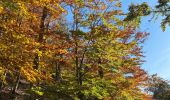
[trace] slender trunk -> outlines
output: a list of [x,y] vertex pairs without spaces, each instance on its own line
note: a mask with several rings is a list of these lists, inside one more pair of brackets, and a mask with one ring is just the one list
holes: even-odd
[[34,65],[33,68],[36,69],[38,69],[39,65],[39,57],[37,53],[34,59],[34,63],[33,61]]
[[[43,43],[43,39],[46,29],[45,22],[46,16],[47,18],[48,12],[47,7],[45,7],[44,6],[43,11],[40,24],[40,29],[39,34],[38,41],[40,44]],[[34,60],[33,64],[34,63],[33,69],[34,68],[35,69],[39,69],[39,66],[40,58],[38,54],[36,54]],[[32,95],[34,94],[31,94],[29,99],[31,100],[33,98]],[[33,84],[30,84],[30,90],[32,88]],[[40,46],[39,51],[41,51],[41,47]]]
[[77,85],[78,83],[79,89],[78,94],[77,94],[80,100],[83,100],[84,96],[84,95],[81,90],[82,86],[82,68],[81,63],[81,61],[79,66],[79,62],[78,49],[79,48],[78,41],[79,38],[78,37],[76,33],[77,31],[78,33],[78,22],[79,24],[78,20],[78,16],[76,15],[79,15],[75,13],[75,10],[78,10],[77,6],[75,6],[74,11],[72,11],[74,15],[73,18],[74,16],[74,30],[72,34],[73,34],[73,36],[75,43],[75,49],[74,47],[75,51],[74,54],[75,52],[75,61],[76,75]]
[[103,68],[99,65],[102,63],[100,58],[99,57],[98,64],[99,64],[98,71],[98,76],[99,74],[100,78],[103,78],[103,73],[104,75]]
[[18,74],[17,72],[17,78],[14,86],[11,93],[12,95],[12,99],[15,100],[16,96],[16,91],[18,88],[20,80],[21,75],[20,71]]
[[43,41],[43,39],[45,31],[45,23],[44,25],[45,21],[46,18],[48,13],[47,12],[47,8],[45,6],[43,9],[43,14],[41,18],[41,22],[40,26],[39,39],[38,40],[41,44]]
[[[40,29],[38,41],[40,43],[44,42],[43,41],[43,39],[45,31],[45,25],[44,25],[46,17],[47,17],[47,9],[45,6],[43,9],[43,13],[41,18]],[[38,69],[39,67],[39,57],[37,53],[34,59],[34,67],[33,65],[34,69]],[[41,48],[38,49],[41,50]]]
[[21,77],[20,71],[17,76],[16,83],[14,86],[13,91],[12,89],[12,94],[15,94],[15,92],[17,89],[19,85],[20,79],[20,75]]
[[83,81],[83,79],[82,81],[83,75],[84,75],[82,69],[83,71],[83,64],[86,51],[86,47],[85,49],[82,56],[79,67],[80,68],[79,77],[79,82],[81,86]]
[[57,81],[60,81],[61,79],[61,67],[60,62],[56,62],[56,76],[55,77]]
[[[75,54],[76,58],[75,56],[76,71],[76,76],[78,84],[81,85],[82,81],[81,83],[80,77],[80,73],[81,69],[80,70],[79,64],[78,51],[78,40],[77,42],[78,38],[76,33],[78,30],[78,21],[77,14],[74,13],[74,23],[75,27],[74,25],[75,29],[74,28],[75,31],[71,34],[73,34],[75,42]],[[77,10],[77,8],[76,6],[74,10]]]
[[78,45],[76,40],[75,54],[76,58],[75,60],[76,68],[76,75],[78,83],[79,85],[79,72],[80,68],[79,70],[78,59]]

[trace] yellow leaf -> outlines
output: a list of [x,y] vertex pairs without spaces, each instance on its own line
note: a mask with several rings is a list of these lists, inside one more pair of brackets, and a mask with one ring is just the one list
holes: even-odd
[[4,9],[1,5],[0,8],[0,13],[2,13]]

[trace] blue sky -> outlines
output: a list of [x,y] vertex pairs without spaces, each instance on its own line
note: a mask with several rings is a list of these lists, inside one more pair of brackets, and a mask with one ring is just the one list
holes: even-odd
[[[141,31],[145,31],[150,33],[150,35],[144,45],[144,50],[146,58],[143,58],[147,61],[141,66],[150,74],[152,74],[156,73],[160,76],[166,79],[170,79],[170,28],[168,28],[169,26],[167,26],[167,28],[165,32],[162,31],[160,26],[161,20],[161,16],[157,19],[154,21],[153,19],[150,23],[149,21],[152,17],[153,16],[150,16],[142,18],[142,22],[139,30]],[[153,7],[157,2],[157,0],[122,0],[123,2],[122,4],[124,11],[127,11],[128,5],[132,3],[132,2],[135,3],[148,2],[149,5]]]

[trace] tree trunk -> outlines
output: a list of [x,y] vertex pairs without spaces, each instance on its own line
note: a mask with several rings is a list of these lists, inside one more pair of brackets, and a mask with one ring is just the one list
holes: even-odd
[[15,99],[16,97],[16,91],[18,88],[20,80],[21,73],[19,72],[18,72],[16,81],[11,93],[12,95],[12,99]]
[[99,57],[98,64],[99,64],[98,71],[98,76],[99,74],[100,78],[103,78],[104,73],[103,70],[103,68],[99,65],[102,64],[101,59]]
[[78,84],[79,84],[79,72],[80,68],[79,70],[78,59],[78,44],[76,40],[75,39],[76,44],[75,42],[76,45],[75,49],[75,53],[76,59],[75,57],[76,70],[76,76]]
[[60,81],[61,79],[61,67],[60,62],[56,62],[56,76],[55,77],[57,81]]
[[[43,42],[43,39],[45,31],[45,26],[44,22],[45,24],[45,19],[46,19],[48,12],[47,14],[47,9],[45,6],[43,9],[43,13],[41,19],[40,28],[38,42],[41,43]],[[37,53],[34,60],[34,67],[33,65],[34,69],[38,69],[39,67],[39,57]],[[38,49],[41,50],[41,48]]]

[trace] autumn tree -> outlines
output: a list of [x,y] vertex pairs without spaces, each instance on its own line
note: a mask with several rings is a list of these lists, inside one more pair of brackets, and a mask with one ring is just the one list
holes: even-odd
[[148,85],[149,85],[147,89],[146,87],[146,91],[153,93],[153,99],[161,99],[166,100],[170,99],[170,90],[169,81],[162,78],[158,76],[156,75],[158,74],[153,74],[155,75],[150,76],[148,80]]
[[[32,83],[41,82],[39,81],[49,79],[50,75],[47,74],[49,74],[47,69],[45,68],[47,67],[49,62],[48,62],[41,56],[46,56],[48,51],[52,50],[50,48],[47,52],[47,49],[43,49],[46,44],[47,44],[44,39],[51,33],[49,23],[59,16],[64,10],[60,7],[59,2],[60,1],[45,1],[47,0],[41,1],[17,1],[13,0],[15,1],[0,1],[1,7],[1,40],[1,54],[2,52],[1,59],[1,63],[2,83],[10,84],[11,82],[7,83],[5,79],[10,77],[14,82],[12,91],[13,95],[17,89],[18,85],[19,85],[20,77],[24,78],[28,81]],[[45,73],[43,70],[47,70]],[[41,57],[41,62],[40,60]],[[8,76],[6,75],[9,74]]]
[[[121,87],[127,88],[126,83],[133,80],[136,88],[136,91],[140,91],[140,89],[136,87],[142,85],[137,83],[147,80],[147,74],[139,67],[142,62],[141,58],[142,56],[141,48],[139,44],[143,43],[144,39],[149,34],[141,32],[137,32],[136,33],[134,23],[124,24],[125,23],[116,17],[122,14],[121,10],[118,9],[121,7],[121,2],[117,1],[118,2],[113,2],[109,1],[105,2],[98,0],[100,1],[95,1],[85,2],[81,1],[68,3],[69,8],[67,12],[71,12],[73,21],[70,30],[68,34],[70,34],[70,39],[73,44],[71,48],[69,53],[73,55],[72,63],[68,64],[73,67],[75,74],[75,83],[73,83],[72,88],[76,88],[77,90],[72,91],[74,96],[81,99],[96,98],[101,99],[106,97],[129,98],[135,98],[135,96],[125,89],[126,90],[122,91]],[[132,80],[125,77],[126,73],[132,73]],[[140,77],[135,82],[134,79],[138,77]],[[112,8],[117,8],[116,10],[112,10]],[[139,97],[143,93],[139,93]],[[135,72],[131,69],[136,69]],[[143,74],[144,78],[141,78]],[[121,83],[122,85],[117,86]],[[114,89],[117,88],[118,90]]]
[[[140,91],[142,86],[145,86],[145,82],[147,79],[147,73],[140,67],[143,62],[142,57],[143,57],[142,44],[147,37],[148,33],[136,31],[137,27],[136,21],[130,22],[126,22],[118,17],[123,15],[123,11],[121,11],[121,1],[103,0],[35,0],[37,1],[29,0],[17,0],[7,1],[5,0],[0,2],[0,23],[1,21],[0,30],[0,64],[1,84],[1,89],[2,91],[9,87],[12,88],[11,93],[15,96],[20,93],[17,89],[29,94],[30,99],[44,98],[45,99],[78,99],[82,100],[91,99],[140,99],[146,94]],[[29,86],[24,87],[26,91],[25,92],[20,81],[28,82]],[[146,12],[142,12],[144,14],[137,14],[141,16],[149,13]],[[140,10],[145,9],[145,3],[143,6]],[[71,17],[67,20],[66,15]]]

